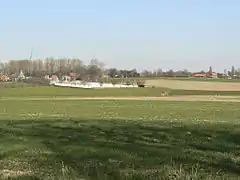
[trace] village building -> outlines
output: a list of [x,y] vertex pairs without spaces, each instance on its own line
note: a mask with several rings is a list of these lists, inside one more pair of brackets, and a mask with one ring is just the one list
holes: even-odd
[[80,75],[76,73],[72,72],[70,74],[71,80],[76,80]]
[[206,78],[206,74],[204,73],[196,73],[198,74],[194,74],[193,77],[198,78]]
[[58,82],[59,80],[58,76],[56,75],[52,75],[50,79],[50,80]]
[[213,73],[197,73],[193,75],[193,77],[198,78],[218,78],[218,77],[217,73],[211,72]]
[[0,81],[1,81],[5,82],[10,81],[10,77],[6,75],[0,75]]
[[62,76],[62,81],[67,82],[71,81],[71,76]]

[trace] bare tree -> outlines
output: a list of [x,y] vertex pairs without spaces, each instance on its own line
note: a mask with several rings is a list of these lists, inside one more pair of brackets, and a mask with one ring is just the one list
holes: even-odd
[[235,74],[235,68],[236,67],[232,66],[231,71],[231,77],[233,78]]
[[212,66],[210,66],[209,69],[208,73],[211,74],[212,74],[213,70],[212,72]]

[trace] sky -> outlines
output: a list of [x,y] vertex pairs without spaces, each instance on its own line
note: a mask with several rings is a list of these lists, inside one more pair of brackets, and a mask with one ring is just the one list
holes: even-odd
[[51,57],[62,58],[60,57],[79,58],[85,62],[89,62],[93,57],[105,63],[109,67],[114,67],[127,69],[132,68],[137,68],[138,70],[162,68],[164,70],[172,69],[177,70],[186,68],[192,71],[207,70],[211,65],[214,71],[222,71],[226,68],[230,69],[232,65],[240,69],[240,1],[236,0],[118,0],[41,0],[36,1],[30,0],[0,0],[0,60],[3,61],[22,59],[28,58],[31,50],[33,47],[33,59]]

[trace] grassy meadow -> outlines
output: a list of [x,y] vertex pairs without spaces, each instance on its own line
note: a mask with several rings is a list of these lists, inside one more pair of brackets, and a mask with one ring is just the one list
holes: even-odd
[[239,179],[240,157],[240,103],[220,102],[179,102],[145,101],[88,100],[56,101],[52,100],[40,101],[0,100],[0,125],[1,129],[0,162],[0,179],[26,179],[67,180],[71,179],[118,180],[175,179],[188,180],[206,179],[210,180],[221,179]]
[[140,88],[117,88],[109,89],[111,88],[101,89],[84,89],[64,87],[57,87],[32,85],[21,83],[2,83],[0,86],[0,98],[11,97],[69,97],[101,97],[99,96],[106,97],[127,97],[134,96],[134,97],[138,96],[157,97],[162,96],[163,92],[169,96],[188,95],[215,95],[238,96],[240,95],[240,91],[207,91],[191,90],[177,89],[173,89],[161,87],[157,87],[153,88],[152,87]]

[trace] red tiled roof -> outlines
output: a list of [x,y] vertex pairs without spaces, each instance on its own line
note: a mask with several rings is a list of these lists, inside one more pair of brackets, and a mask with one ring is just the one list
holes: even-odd
[[70,76],[73,77],[78,77],[78,74],[76,73],[70,73]]
[[58,78],[57,75],[52,75],[51,78],[54,78],[52,79],[57,78]]
[[195,74],[194,77],[205,77],[207,75],[205,74]]

